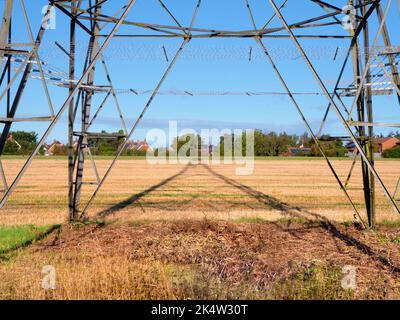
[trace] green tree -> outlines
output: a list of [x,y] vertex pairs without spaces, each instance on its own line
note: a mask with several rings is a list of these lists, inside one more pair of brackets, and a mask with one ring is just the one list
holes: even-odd
[[36,145],[38,136],[39,135],[35,132],[17,131],[16,131],[14,132],[10,132],[10,136],[11,134],[13,138],[20,143],[20,141],[22,142],[35,143]]
[[[202,146],[203,142],[201,136],[197,134],[185,134],[183,135],[175,138],[172,143],[171,147],[179,153],[182,149],[182,148],[186,149],[186,151],[185,155],[188,157],[200,157],[201,155]],[[192,150],[197,150],[196,154],[190,154]]]
[[391,149],[383,151],[383,157],[386,158],[400,158],[400,147],[396,147]]
[[55,147],[54,145],[53,154],[55,156],[63,156],[68,155],[68,146],[62,145],[64,146],[59,145],[61,146],[56,145]]
[[[279,134],[273,132],[265,133],[261,130],[257,129],[254,132],[254,155],[259,157],[268,156],[278,156],[287,151],[289,146],[296,146],[299,139],[299,137],[295,135],[290,135],[284,132]],[[224,152],[226,141],[231,140],[232,142],[232,151],[233,149],[234,141],[238,139],[242,139],[243,155],[246,155],[246,132],[239,136],[241,137],[224,136],[220,138],[220,151],[221,155],[224,155]]]
[[[330,137],[329,135],[326,135],[321,137],[320,145],[325,154],[329,157],[343,157],[346,155],[347,151],[346,147],[344,146],[342,141],[328,141]],[[322,154],[314,142],[313,142],[311,146],[312,150],[312,155],[315,156],[322,156]]]
[[[119,130],[118,132],[111,133],[115,136],[111,137],[105,138],[90,139],[89,144],[90,149],[91,147],[92,154],[97,155],[114,155],[118,149],[119,146],[123,143],[124,139],[124,132],[123,130]],[[110,134],[108,132],[103,130],[100,134],[105,134],[103,135]]]
[[227,134],[225,135],[220,137],[220,141],[219,148],[220,156],[223,157],[225,156],[225,150],[227,149],[226,145],[227,147],[227,143],[231,145],[229,146],[228,145],[228,150],[230,148],[231,152],[233,152],[234,142],[234,135],[227,135]]
[[20,150],[19,146],[14,141],[8,140],[7,140],[4,147],[3,154],[8,155],[18,155]]
[[10,132],[9,136],[6,142],[4,147],[3,154],[10,155],[27,155],[31,153],[34,149],[36,147],[38,134],[35,132],[17,131],[13,131],[15,132]]
[[287,151],[289,146],[296,146],[298,138],[296,135],[290,135],[284,132],[279,134],[272,132],[265,134],[260,131],[259,130],[255,137],[255,156],[279,156],[283,153]]

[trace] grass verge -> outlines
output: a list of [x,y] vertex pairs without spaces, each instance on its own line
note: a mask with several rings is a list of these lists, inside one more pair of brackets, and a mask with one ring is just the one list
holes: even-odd
[[22,225],[20,226],[0,226],[0,255],[8,252],[13,251],[31,244],[38,240],[42,239],[47,235],[60,227],[59,225],[47,226]]

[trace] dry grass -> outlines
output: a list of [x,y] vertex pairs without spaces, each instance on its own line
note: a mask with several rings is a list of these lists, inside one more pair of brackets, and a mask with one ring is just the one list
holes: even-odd
[[[90,213],[92,217],[100,217],[125,221],[138,220],[157,220],[202,219],[233,220],[241,218],[260,218],[273,221],[282,217],[282,209],[274,204],[283,203],[291,207],[297,207],[317,213],[336,221],[345,221],[353,219],[353,212],[347,201],[323,160],[306,160],[286,161],[278,160],[256,161],[254,174],[250,176],[236,176],[234,165],[217,165],[210,168],[204,166],[164,165],[151,166],[142,160],[121,160],[100,193]],[[0,224],[28,224],[45,225],[65,222],[67,214],[67,165],[66,160],[36,160],[28,171],[0,216]],[[391,191],[395,188],[396,180],[400,173],[399,161],[377,161],[377,168]],[[380,221],[398,219],[378,186],[378,217]],[[349,187],[349,191],[362,211],[362,186],[358,167]],[[4,164],[10,180],[22,164],[22,160],[5,160]],[[334,164],[344,182],[351,164],[349,160],[336,160]],[[110,161],[106,160],[98,160],[99,172],[103,173]],[[94,175],[88,167],[86,181],[94,181]],[[89,196],[92,186],[85,186],[84,199]]]
[[[135,262],[124,256],[97,256],[86,253],[70,253],[63,255],[50,256],[46,254],[29,255],[29,260],[17,264],[19,268],[18,272],[2,272],[3,280],[1,287],[0,299],[68,299],[125,300],[155,299],[159,300],[184,299],[224,299],[244,297],[249,298],[258,298],[257,292],[245,287],[232,289],[227,287],[215,278],[208,278],[189,267],[184,267],[156,261],[149,261]],[[40,271],[44,264],[50,263],[56,266],[57,289],[47,291],[42,289],[41,285],[42,277]]]
[[[398,244],[394,241],[400,232],[387,228],[380,229],[379,237],[370,232],[360,232],[353,228],[313,223],[303,224],[287,222],[273,223],[238,223],[181,221],[174,223],[166,222],[141,225],[75,226],[64,226],[63,229],[0,265],[0,299],[230,299],[391,299],[400,298],[399,277],[400,258]],[[357,268],[357,290],[350,291],[341,288],[342,270],[343,265],[351,265]],[[48,291],[41,289],[42,269],[43,265],[53,265],[56,269],[57,289]]]

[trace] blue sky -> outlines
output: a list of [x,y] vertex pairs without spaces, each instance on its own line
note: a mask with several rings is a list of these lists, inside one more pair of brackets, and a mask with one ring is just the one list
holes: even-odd
[[[306,131],[290,99],[285,96],[197,96],[193,97],[160,95],[154,101],[135,135],[134,139],[144,139],[149,128],[165,128],[169,120],[177,120],[180,128],[190,127],[194,129],[253,128],[300,134]],[[194,39],[188,45],[162,87],[162,91],[168,90],[207,91],[254,91],[283,92],[284,90],[256,42],[252,39]],[[153,89],[168,66],[162,49],[164,45],[170,60],[181,43],[179,39],[118,39],[113,40],[105,53],[109,70],[116,89]],[[290,39],[265,39],[264,42],[292,91],[297,92],[322,92],[300,57]],[[204,0],[194,27],[234,30],[250,30],[252,26],[243,0]],[[331,91],[333,87],[350,40],[339,39],[301,39],[301,43],[310,55],[312,61]],[[57,11],[57,29],[47,31],[40,54],[51,65],[64,71],[68,70],[67,57],[54,45],[55,40],[68,47],[68,21],[62,13]],[[20,116],[47,115],[48,111],[40,80],[30,79],[18,113]],[[131,21],[175,25],[156,0],[138,0],[129,17]],[[297,96],[298,101],[313,128],[317,130],[328,101],[324,96]],[[325,12],[321,8],[307,0],[290,0],[283,13],[289,22],[304,20]],[[148,95],[138,96],[131,94],[123,94],[118,97],[129,128],[146,103]],[[395,118],[399,119],[399,108],[393,95],[374,98],[376,120],[394,122]],[[182,25],[189,26],[197,0],[164,0],[166,4]],[[92,131],[104,130],[115,131],[121,128],[112,99],[110,99]],[[250,0],[258,27],[262,27],[274,13],[267,0]],[[34,35],[36,34],[42,18],[41,9],[47,0],[25,1]],[[28,40],[18,1],[14,1],[19,25],[14,20],[14,37],[22,42]],[[337,26],[307,30],[297,30],[295,34],[334,34],[347,35],[347,31]],[[55,128],[49,139],[67,140],[67,119],[65,114]],[[79,31],[78,40],[77,70],[81,70],[85,54],[87,37]],[[343,135],[344,131],[333,112],[328,119],[326,132],[335,135]],[[50,86],[54,106],[57,111],[67,96],[67,90]],[[393,30],[398,30],[400,19],[396,1],[389,14],[389,27]],[[42,123],[26,124],[16,124],[13,129],[34,130],[42,134],[47,124]],[[127,1],[114,0],[103,9],[111,15]],[[122,27],[118,33],[148,33],[142,29],[131,27]],[[345,72],[343,86],[352,83],[352,71],[349,67]],[[96,84],[106,84],[104,74],[99,71],[96,76]],[[371,40],[376,32],[377,24],[374,16],[371,25]],[[399,44],[399,34],[391,32],[393,44]],[[329,1],[339,7],[343,7],[347,1]],[[97,94],[94,101],[96,107],[104,96]],[[253,54],[252,62],[247,59],[251,46]],[[282,26],[278,18],[270,26]],[[339,51],[336,61],[332,60],[338,46]],[[284,1],[276,0],[278,6]],[[389,130],[380,130],[386,134]],[[79,129],[79,117],[77,123]]]

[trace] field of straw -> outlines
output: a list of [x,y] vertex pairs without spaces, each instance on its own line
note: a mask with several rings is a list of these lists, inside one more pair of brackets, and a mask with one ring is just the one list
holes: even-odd
[[[277,160],[255,161],[254,174],[247,176],[236,176],[235,169],[241,165],[187,165],[181,164],[151,165],[143,160],[121,160],[117,164],[89,212],[92,218],[127,220],[156,220],[207,219],[229,220],[243,218],[257,218],[269,220],[275,220],[287,214],[287,208],[298,208],[324,216],[334,221],[348,221],[353,219],[354,212],[324,161],[311,159],[309,160]],[[0,224],[26,224],[45,225],[65,222],[67,215],[67,164],[65,159],[49,160],[37,160],[31,166],[0,215]],[[399,161],[377,161],[377,168],[392,193],[395,189],[397,180],[400,175]],[[348,186],[348,191],[361,212],[364,210],[362,184],[358,165]],[[398,219],[380,188],[377,185],[378,221]],[[351,166],[351,160],[338,160],[333,163],[344,183]],[[3,161],[9,180],[16,174],[23,161],[10,159]],[[109,164],[110,160],[98,160],[97,165],[101,176]],[[84,181],[94,182],[96,178],[89,163]],[[83,203],[87,199],[94,186],[86,185],[83,194]]]
[[[0,246],[0,299],[222,299],[231,298],[254,299],[319,299],[400,298],[400,235],[398,218],[378,186],[377,189],[377,216],[380,223],[376,231],[360,229],[358,224],[354,224],[354,213],[323,160],[314,159],[294,160],[256,160],[253,176],[235,176],[236,165],[150,165],[143,160],[121,160],[107,181],[90,210],[91,223],[67,225],[67,164],[65,159],[36,159],[0,214],[0,236],[4,232],[13,244]],[[400,172],[399,161],[377,161],[377,168],[390,190],[394,191]],[[364,215],[363,192],[358,165],[347,188],[361,214]],[[42,289],[42,268],[47,265],[55,266],[56,274],[56,290]],[[357,289],[345,290],[342,286],[344,266],[354,266],[357,271]],[[24,160],[6,159],[3,163],[10,181]],[[351,165],[350,160],[335,160],[334,165],[344,182]],[[105,172],[110,160],[97,160],[100,175]],[[94,187],[86,185],[81,202],[86,201]],[[86,181],[95,182],[95,176],[88,165]],[[17,235],[13,230],[24,230],[25,237]]]

